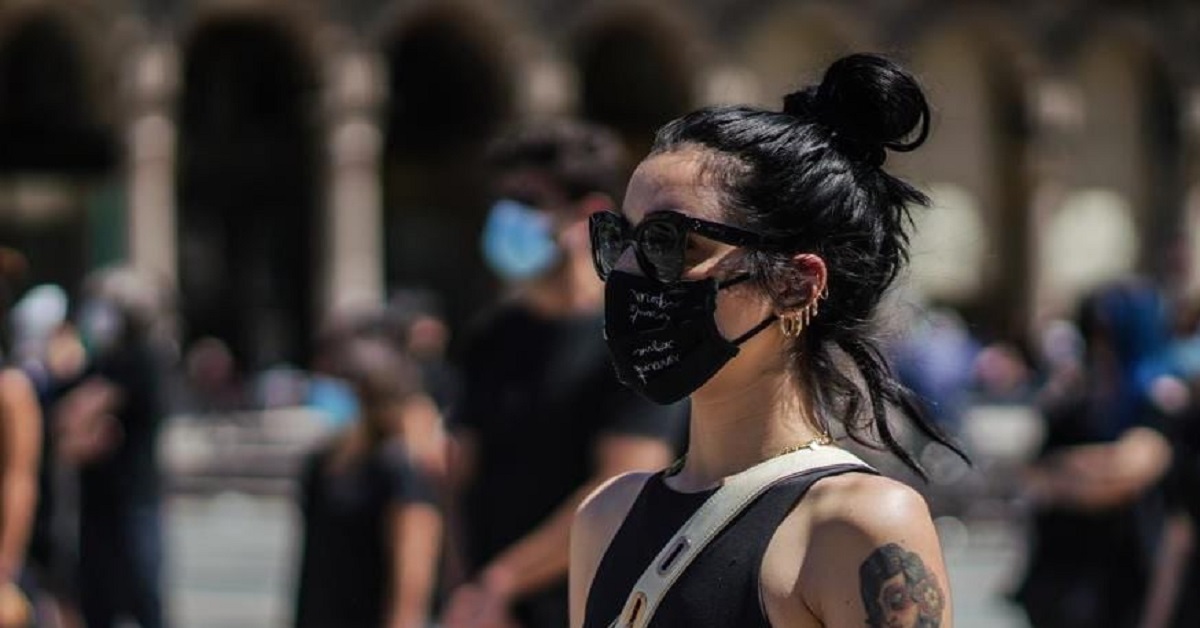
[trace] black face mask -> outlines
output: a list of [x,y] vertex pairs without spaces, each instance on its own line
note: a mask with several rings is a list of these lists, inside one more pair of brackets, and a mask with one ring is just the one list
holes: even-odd
[[770,325],[777,318],[773,315],[731,342],[722,337],[715,323],[716,296],[720,290],[742,282],[749,277],[743,276],[720,284],[714,279],[665,283],[621,271],[613,271],[605,283],[605,336],[618,378],[624,384],[657,404],[669,404],[688,396],[707,381],[738,353],[738,346]]

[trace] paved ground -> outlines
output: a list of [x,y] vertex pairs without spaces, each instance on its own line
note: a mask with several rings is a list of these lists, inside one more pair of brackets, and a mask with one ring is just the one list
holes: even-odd
[[[288,500],[276,497],[251,497],[230,493],[213,497],[177,497],[171,502],[169,533],[171,557],[170,580],[175,627],[184,628],[271,628],[287,626],[290,609],[291,568],[294,557],[294,515]],[[974,628],[1025,628],[1011,609],[998,596],[1008,582],[1020,553],[1012,527],[1001,525],[978,525],[969,529],[951,518],[938,520],[947,554],[956,607],[956,625]]]

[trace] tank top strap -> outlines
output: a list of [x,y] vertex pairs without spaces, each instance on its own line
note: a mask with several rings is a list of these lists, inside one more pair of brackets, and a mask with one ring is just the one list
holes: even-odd
[[[650,625],[654,628],[685,625],[694,628],[737,626],[741,628],[770,628],[759,601],[758,583],[762,557],[776,528],[803,498],[812,485],[824,478],[854,472],[877,474],[876,470],[857,464],[837,464],[807,470],[777,481],[735,518],[698,556],[664,597]],[[588,595],[584,628],[606,628],[621,611],[631,590],[645,569],[674,534],[704,503],[717,489],[689,494],[673,490],[664,481],[664,473],[660,472],[648,479],[601,560]]]

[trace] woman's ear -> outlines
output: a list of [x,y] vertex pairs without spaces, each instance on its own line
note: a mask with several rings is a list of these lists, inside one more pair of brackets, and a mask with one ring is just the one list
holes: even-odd
[[768,286],[776,303],[778,314],[784,314],[806,306],[824,292],[827,286],[827,268],[824,261],[820,256],[810,253],[798,253],[791,257],[782,273],[769,282]]
[[820,256],[810,253],[801,253],[793,256],[792,261],[807,285],[807,301],[814,299],[826,291],[828,277],[825,262]]

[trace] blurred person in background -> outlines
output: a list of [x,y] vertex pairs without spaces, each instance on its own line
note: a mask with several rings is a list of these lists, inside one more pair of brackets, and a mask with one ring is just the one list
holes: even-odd
[[587,224],[592,214],[617,208],[624,186],[624,150],[612,133],[580,122],[559,120],[528,124],[497,139],[490,150],[495,200],[482,234],[485,259],[496,274],[511,286],[511,293],[473,331],[468,340],[463,369],[463,393],[452,419],[455,449],[452,467],[469,581],[453,591],[442,619],[445,628],[560,628],[568,624],[567,577],[570,526],[574,511],[585,496],[611,476],[633,470],[660,469],[670,462],[687,415],[683,405],[661,407],[644,400],[618,383],[602,335],[603,286],[593,270]]
[[1200,537],[1200,307],[1193,303],[1190,310],[1180,307],[1178,335],[1172,344],[1169,361],[1176,379],[1160,378],[1151,392],[1161,406],[1179,408],[1176,412],[1168,414],[1167,430],[1173,450],[1172,463],[1166,484],[1168,512],[1162,543],[1156,557],[1156,570],[1151,579],[1147,612],[1140,628],[1180,628],[1200,626],[1200,598],[1195,594],[1200,588],[1200,553],[1197,542]]
[[34,384],[42,415],[41,463],[39,467],[37,512],[29,548],[29,563],[37,582],[39,623],[44,626],[78,625],[73,565],[76,560],[74,536],[67,528],[75,509],[70,497],[73,493],[71,473],[55,457],[55,432],[50,422],[53,407],[71,381],[76,379],[86,365],[85,351],[73,326],[68,322],[69,300],[64,290],[54,285],[42,285],[29,290],[13,308],[12,323],[16,359]]
[[245,399],[238,376],[237,362],[228,345],[219,338],[205,337],[197,340],[187,350],[184,357],[184,372],[192,409],[201,414],[224,414],[244,408]]
[[345,348],[356,342],[367,341],[388,346],[415,366],[422,394],[411,396],[402,415],[403,429],[398,433],[412,461],[444,489],[447,481],[447,442],[443,417],[434,398],[425,383],[421,361],[407,352],[405,338],[398,333],[389,313],[383,308],[356,308],[335,313],[321,331],[308,388],[308,404],[330,415],[335,427],[345,427],[356,424],[364,411],[360,397],[353,382],[346,379],[343,363]]
[[346,344],[355,337],[376,324],[378,312],[364,312],[357,310],[337,312],[324,324],[319,332],[304,394],[304,404],[321,412],[328,427],[336,429],[344,428],[357,420],[361,411],[358,398],[353,389],[351,383],[344,380],[338,370],[338,361],[340,353]]
[[78,570],[80,605],[87,628],[111,628],[126,616],[143,628],[160,628],[166,624],[162,597],[163,541],[160,470],[156,444],[165,409],[163,377],[167,364],[166,330],[171,326],[167,293],[150,279],[127,267],[98,270],[86,279],[76,320],[90,363],[55,406],[56,451],[58,458],[79,470]]
[[973,384],[972,365],[980,350],[979,343],[972,337],[966,324],[956,312],[948,308],[929,307],[918,310],[906,334],[891,349],[897,376],[921,401],[928,415],[950,434],[958,433],[968,401],[969,391]]
[[1083,342],[1083,361],[1073,381],[1064,381],[1062,374],[1039,401],[1046,425],[1046,434],[1040,453],[1026,477],[1027,493],[1034,510],[1028,564],[1016,596],[1035,628],[1062,628],[1083,626],[1132,627],[1141,622],[1156,546],[1162,529],[1163,507],[1159,485],[1171,461],[1171,450],[1161,431],[1162,409],[1155,404],[1151,393],[1154,381],[1162,372],[1160,360],[1170,334],[1163,298],[1151,283],[1131,279],[1104,286],[1087,295],[1081,303],[1078,326]]
[[[35,520],[38,494],[38,478],[42,432],[42,417],[34,386],[22,370],[6,362],[0,353],[0,627],[11,628],[27,625],[33,618],[25,559]],[[22,255],[11,249],[0,247],[0,330],[6,321],[9,306],[27,266]]]
[[424,628],[428,625],[440,558],[442,519],[436,483],[412,458],[405,441],[405,431],[413,413],[427,414],[432,404],[423,391],[417,365],[380,337],[348,337],[329,357],[328,367],[350,386],[358,400],[358,417],[335,437],[308,457],[301,477],[300,508],[304,522],[303,545],[296,599],[296,628]]
[[444,415],[449,415],[460,393],[460,376],[457,369],[447,360],[447,351],[450,341],[450,329],[443,312],[440,299],[432,291],[417,289],[404,289],[396,292],[388,303],[385,315],[399,345],[419,363],[426,388]]

